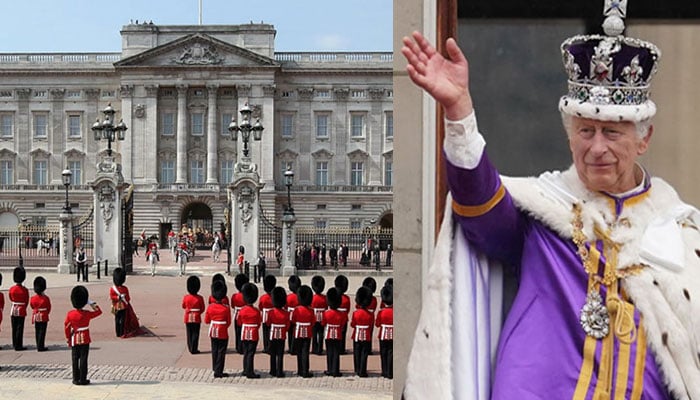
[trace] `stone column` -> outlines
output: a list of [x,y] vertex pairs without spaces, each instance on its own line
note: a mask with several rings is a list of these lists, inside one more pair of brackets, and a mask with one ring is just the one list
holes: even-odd
[[296,242],[295,225],[296,219],[293,210],[285,210],[282,220],[283,225],[282,238],[282,276],[288,276],[296,274],[295,256]]
[[238,162],[234,172],[234,181],[229,187],[229,203],[231,207],[229,214],[231,218],[231,230],[230,241],[232,253],[236,254],[240,245],[245,247],[245,260],[252,264],[256,262],[259,249],[258,245],[259,237],[259,200],[260,190],[263,186],[256,171],[257,167],[255,164],[242,164]]
[[121,209],[122,194],[125,186],[120,164],[116,163],[112,157],[107,157],[98,164],[96,178],[90,184],[94,192],[94,258],[95,262],[108,260],[111,269],[122,266],[122,237],[123,225]]
[[59,237],[60,242],[59,243],[60,250],[59,257],[59,263],[57,267],[57,272],[60,274],[67,274],[71,273],[71,268],[73,260],[73,248],[72,225],[73,213],[69,210],[63,210],[59,215],[59,219],[61,226]]
[[[140,133],[145,135],[146,146],[140,153],[133,162],[144,167],[144,182],[154,184],[158,182],[157,178],[159,167],[157,154],[158,144],[160,137],[158,130],[158,96],[159,86],[156,84],[145,86],[146,95],[145,104],[139,104],[135,106],[134,115],[136,119],[144,121],[144,130]],[[136,135],[131,135],[133,141]]]
[[218,165],[217,151],[218,131],[217,126],[217,97],[218,85],[207,85],[208,95],[208,112],[207,135],[207,175],[206,184],[218,184],[217,163]]
[[187,183],[187,102],[187,85],[177,85],[178,97],[178,107],[177,130],[177,158],[176,183]]

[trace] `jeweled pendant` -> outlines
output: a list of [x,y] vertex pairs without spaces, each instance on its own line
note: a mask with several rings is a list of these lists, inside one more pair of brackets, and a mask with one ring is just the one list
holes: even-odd
[[596,339],[603,339],[609,332],[609,313],[607,307],[603,304],[603,300],[599,293],[596,291],[591,290],[587,296],[586,302],[582,308],[580,314],[580,322],[586,334]]

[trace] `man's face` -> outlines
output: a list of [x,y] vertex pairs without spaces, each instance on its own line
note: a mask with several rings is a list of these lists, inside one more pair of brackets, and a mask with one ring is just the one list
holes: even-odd
[[653,130],[651,126],[644,138],[638,138],[634,122],[613,122],[573,117],[569,135],[569,142],[574,163],[579,177],[588,189],[594,191],[602,191],[610,193],[622,193],[632,189],[639,183],[635,178],[635,164],[638,157],[646,152],[651,134]]

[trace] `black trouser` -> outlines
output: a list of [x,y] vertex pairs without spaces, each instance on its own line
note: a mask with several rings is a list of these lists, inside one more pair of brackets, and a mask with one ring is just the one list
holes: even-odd
[[198,347],[200,332],[200,323],[186,323],[187,344],[189,352],[193,354],[198,352]]
[[353,341],[353,353],[354,367],[355,373],[361,377],[367,377],[367,362],[370,351],[371,341]]
[[381,364],[382,376],[393,380],[393,340],[380,340],[380,352]]
[[212,366],[213,371],[215,376],[221,376],[223,373],[227,348],[228,344],[228,339],[223,339],[211,338]]
[[23,336],[25,317],[11,316],[12,340],[13,346],[15,350],[23,350],[24,346],[23,345]]
[[235,336],[235,346],[236,350],[239,354],[243,354],[243,349],[242,345],[241,336],[242,326],[237,324],[238,323],[234,323],[235,327],[234,326]]
[[85,383],[87,379],[88,360],[89,348],[89,344],[84,344],[82,345],[78,345],[72,346],[71,350],[72,366],[72,383],[75,384],[81,383]]
[[313,326],[312,331],[312,353],[317,355],[321,355],[323,351],[323,339],[324,331],[323,327],[320,322],[316,322]]
[[283,376],[284,370],[283,371],[284,349],[285,343],[284,339],[271,339],[269,343],[270,367],[270,374],[275,377],[279,377]]
[[124,309],[122,310],[117,310],[115,313],[115,329],[116,335],[117,337],[121,337],[124,333],[124,328],[126,316],[126,310]]
[[309,375],[309,353],[311,342],[311,338],[295,338],[294,341],[295,350],[297,357],[297,374],[300,376],[304,376]]
[[293,339],[295,328],[295,324],[290,322],[290,326],[288,332],[288,350],[291,355],[295,355],[296,354],[294,346],[294,337]]
[[342,338],[340,350],[340,354],[343,355],[347,353],[346,344],[347,332],[348,324],[346,323],[342,328]]
[[340,370],[339,366],[340,358],[340,354],[341,340],[335,339],[326,339],[327,373],[332,376],[340,376]]
[[269,352],[270,344],[270,325],[264,324],[262,325],[263,339],[263,350],[264,354]]
[[48,322],[35,322],[35,336],[36,340],[37,350],[41,350],[46,349],[45,342],[47,327]]
[[243,373],[247,378],[255,374],[254,365],[254,357],[258,341],[242,340],[243,356]]
[[76,271],[77,273],[77,281],[81,281],[81,273],[83,278],[82,278],[84,282],[88,282],[88,270],[87,263],[82,262],[84,263],[77,263]]

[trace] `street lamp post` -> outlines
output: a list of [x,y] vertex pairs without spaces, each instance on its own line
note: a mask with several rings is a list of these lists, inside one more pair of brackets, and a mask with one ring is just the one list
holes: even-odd
[[63,209],[64,213],[71,214],[72,212],[69,202],[68,197],[68,190],[71,183],[72,172],[68,169],[64,169],[62,173],[62,178],[63,184],[65,187],[65,204]]
[[287,205],[282,216],[283,232],[282,231],[283,239],[283,260],[282,275],[285,276],[296,274],[296,266],[294,254],[296,246],[295,239],[295,231],[294,227],[296,220],[291,201],[291,188],[293,183],[294,173],[291,168],[289,165],[284,174],[285,184],[287,188]]
[[102,111],[104,115],[104,120],[100,122],[99,117],[91,128],[94,134],[94,138],[97,142],[104,138],[108,143],[107,154],[110,158],[112,154],[111,145],[113,141],[118,140],[122,141],[125,140],[125,132],[128,128],[122,119],[118,124],[114,125],[114,116],[116,112],[109,102],[107,107]]
[[242,116],[240,124],[238,124],[235,118],[232,118],[231,122],[228,128],[231,136],[231,140],[236,141],[238,140],[238,134],[240,131],[243,144],[243,160],[249,161],[249,149],[248,144],[250,140],[251,132],[253,135],[253,140],[260,141],[262,137],[262,132],[264,129],[258,118],[254,124],[251,124],[250,119],[252,112],[247,102],[239,111]]

